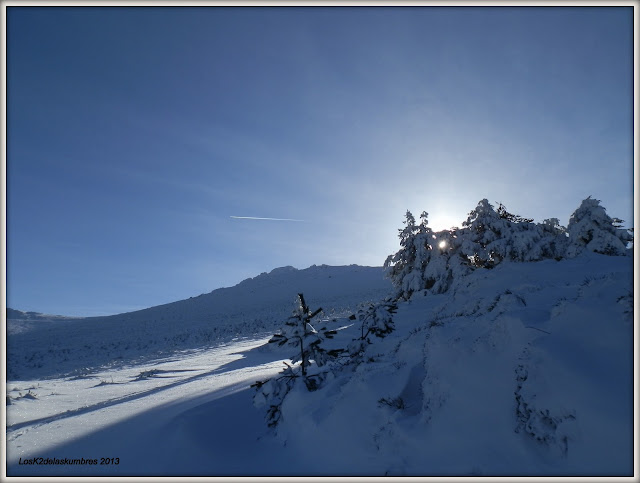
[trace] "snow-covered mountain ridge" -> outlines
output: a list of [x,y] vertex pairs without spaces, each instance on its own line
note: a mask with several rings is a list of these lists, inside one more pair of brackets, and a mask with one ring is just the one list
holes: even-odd
[[210,346],[225,338],[274,331],[282,320],[288,316],[297,292],[303,292],[314,305],[323,307],[327,316],[355,310],[358,303],[368,300],[378,300],[389,292],[391,285],[380,267],[315,265],[301,270],[290,267],[282,267],[243,281],[234,287],[222,288],[192,298],[133,312],[103,317],[73,318],[7,310],[7,366],[9,379],[41,378],[72,372],[86,372],[94,368],[138,358],[154,357],[175,351]]

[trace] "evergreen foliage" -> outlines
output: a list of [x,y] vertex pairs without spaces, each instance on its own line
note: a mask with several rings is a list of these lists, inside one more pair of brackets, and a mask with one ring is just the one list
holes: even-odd
[[323,338],[331,338],[336,332],[328,330],[321,334],[311,325],[311,320],[323,310],[320,308],[312,312],[306,304],[303,294],[299,292],[298,297],[298,304],[292,315],[285,323],[283,328],[269,340],[269,343],[276,343],[280,346],[286,345],[296,349],[290,358],[294,364],[300,361],[301,365],[302,376],[306,376],[307,372],[307,368],[313,359],[321,367],[326,361],[326,351],[320,345]]
[[588,197],[572,215],[567,228],[561,226],[557,218],[546,219],[541,223],[534,223],[532,219],[510,213],[501,202],[496,210],[486,199],[481,200],[461,227],[434,233],[428,226],[427,213],[422,212],[420,225],[415,226],[415,220],[409,211],[405,215],[405,228],[399,230],[400,250],[386,259],[384,267],[396,290],[396,299],[408,299],[416,292],[442,293],[448,290],[453,282],[473,270],[482,268],[489,269],[505,261],[524,262],[575,257],[585,250],[608,255],[625,255],[630,253],[626,246],[633,241],[633,231],[621,228],[623,220],[609,217],[598,201]]
[[[338,335],[338,331],[324,328],[316,329],[311,324],[311,319],[320,313],[321,308],[312,312],[306,304],[303,294],[299,293],[296,309],[280,331],[271,338],[268,342],[279,347],[289,347],[295,350],[290,357],[293,364],[301,363],[297,365],[292,365],[284,361],[285,367],[277,377],[253,383],[250,387],[255,387],[254,405],[258,407],[267,407],[266,416],[269,427],[276,427],[282,416],[282,405],[286,396],[296,385],[296,381],[303,381],[307,391],[317,391],[329,375],[339,368],[351,364],[358,364],[362,362],[367,345],[372,343],[370,336],[384,337],[394,330],[393,316],[398,308],[396,302],[389,298],[377,304],[367,304],[360,308],[357,314],[340,321],[350,323],[358,319],[361,325],[361,337],[341,346],[339,340],[336,348],[327,351],[321,343]],[[318,368],[325,367],[321,372]]]
[[569,245],[567,249],[567,257],[573,257],[586,250],[607,255],[618,256],[628,254],[626,244],[633,241],[633,236],[629,231],[621,228],[622,220],[608,216],[604,207],[600,206],[600,200],[593,199],[589,196],[571,216],[567,229],[569,237]]
[[312,312],[306,302],[303,294],[299,292],[297,305],[292,314],[278,333],[270,339],[268,343],[291,348],[292,352],[289,357],[293,364],[300,363],[299,365],[291,365],[284,361],[285,368],[278,377],[254,383],[251,387],[256,387],[257,391],[254,397],[254,404],[259,407],[267,405],[267,421],[269,426],[273,427],[277,425],[281,416],[281,406],[285,397],[294,386],[297,380],[302,380],[309,391],[317,390],[324,378],[324,374],[310,371],[312,365],[321,367],[341,353],[342,349],[328,351],[321,345],[324,340],[331,339],[336,335],[337,331],[324,328],[317,329],[311,324],[311,320],[321,312],[321,307]]
[[497,212],[500,217],[508,220],[515,223],[522,223],[520,222],[530,223],[535,220],[527,218],[520,217],[522,216],[512,214],[506,210],[506,207],[500,202],[498,207]]
[[[391,279],[399,281],[399,286],[407,286],[407,290],[412,284],[411,278],[414,277],[416,258],[416,235],[420,232],[419,240],[424,238],[426,227],[426,219],[421,224],[419,228],[415,225],[415,219],[409,210],[405,215],[404,228],[399,230],[399,235],[401,249],[395,254],[388,256],[384,265],[388,272]],[[421,259],[424,258],[424,253],[420,252]]]
[[358,311],[357,318],[361,324],[361,335],[360,339],[364,340],[368,340],[369,334],[381,338],[394,331],[393,315],[397,310],[397,304],[392,299],[388,298],[381,303],[375,304],[369,303]]
[[278,377],[256,382],[250,387],[256,387],[257,391],[254,397],[254,405],[258,407],[267,406],[266,416],[268,427],[276,427],[281,418],[281,407],[285,397],[293,387],[299,375],[290,365],[285,362],[285,368]]

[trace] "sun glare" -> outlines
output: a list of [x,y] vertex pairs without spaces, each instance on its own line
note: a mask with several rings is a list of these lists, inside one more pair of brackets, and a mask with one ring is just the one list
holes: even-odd
[[441,249],[445,249],[447,246],[447,242],[444,240],[443,240],[439,242],[438,247]]
[[462,221],[448,214],[442,214],[434,213],[433,215],[429,212],[429,226],[435,231],[447,230],[453,227],[459,227]]

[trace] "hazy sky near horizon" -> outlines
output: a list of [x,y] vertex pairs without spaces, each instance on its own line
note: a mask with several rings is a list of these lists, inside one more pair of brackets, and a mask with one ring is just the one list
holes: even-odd
[[215,8],[211,7],[7,7],[7,306],[17,309],[68,315],[103,315],[138,309],[195,296],[284,265],[379,265],[398,248],[397,232],[408,208],[417,216],[425,209],[435,230],[461,224],[480,199],[504,203],[510,211],[537,220],[556,216],[563,223],[588,195],[601,200],[609,213],[633,225],[633,13],[632,7],[386,7]]

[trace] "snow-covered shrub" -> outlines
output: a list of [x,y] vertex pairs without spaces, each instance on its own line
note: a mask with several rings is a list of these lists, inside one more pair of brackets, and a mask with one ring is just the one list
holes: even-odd
[[579,208],[571,215],[567,229],[569,237],[566,256],[570,258],[578,255],[586,250],[607,255],[621,256],[629,253],[626,247],[628,242],[633,242],[633,237],[629,231],[621,228],[622,220],[608,216],[604,207],[600,206],[600,200],[592,199],[589,195],[587,199],[583,200]]
[[388,298],[382,302],[377,304],[370,303],[358,310],[357,317],[361,324],[361,340],[369,341],[369,335],[373,335],[380,338],[385,336],[394,330],[393,314],[397,311],[397,305],[392,299]]
[[573,429],[576,418],[575,412],[556,408],[552,412],[549,408],[539,409],[536,396],[528,386],[529,373],[526,367],[521,364],[515,368],[517,387],[514,393],[516,405],[516,423],[515,432],[523,434],[532,439],[552,453],[565,458],[569,450],[569,443],[573,436]]
[[267,410],[266,419],[269,427],[274,427],[279,423],[281,416],[281,407],[285,397],[293,387],[300,374],[294,370],[294,368],[285,362],[285,369],[281,372],[279,376],[263,381],[258,381],[250,386],[258,388],[254,397],[254,405],[259,408],[266,406]]

